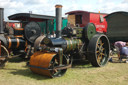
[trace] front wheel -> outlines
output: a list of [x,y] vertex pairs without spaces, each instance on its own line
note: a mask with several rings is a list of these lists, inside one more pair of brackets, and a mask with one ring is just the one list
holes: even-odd
[[[58,57],[57,53],[47,53],[38,51],[36,52],[31,56],[29,66],[30,66],[30,70],[33,72],[38,74],[47,76],[52,77],[59,77],[65,74],[67,70],[68,69],[63,66],[66,66],[67,64],[66,60],[67,61],[65,57],[63,57],[63,65],[61,66],[59,66],[59,57]],[[57,68],[59,67],[60,69]]]

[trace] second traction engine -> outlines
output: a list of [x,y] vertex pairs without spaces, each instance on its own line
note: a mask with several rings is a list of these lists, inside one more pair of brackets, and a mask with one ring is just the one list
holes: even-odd
[[104,66],[108,61],[109,55],[109,51],[110,47],[109,46],[109,42],[107,36],[103,34],[96,33],[96,29],[94,24],[92,23],[88,23],[88,24],[85,28],[79,27],[70,28],[72,27],[65,27],[61,32],[62,16],[62,6],[60,5],[56,5],[56,25],[57,29],[56,33],[56,37],[52,37],[52,38],[48,36],[44,37],[45,36],[41,36],[35,40],[35,53],[31,56],[29,65],[32,72],[51,77],[56,77],[61,76],[66,72],[67,68],[71,67],[73,59],[88,59],[91,63],[93,66],[98,67]]

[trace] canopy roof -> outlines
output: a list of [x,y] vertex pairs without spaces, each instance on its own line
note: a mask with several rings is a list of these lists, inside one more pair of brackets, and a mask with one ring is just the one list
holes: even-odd
[[[77,14],[82,13],[91,13],[100,14],[95,12],[91,12],[80,10],[74,10],[76,11],[71,11],[64,14],[70,14],[68,15],[72,14],[76,14],[79,13]],[[105,13],[99,13],[102,14],[107,14]]]
[[120,11],[116,12],[114,12],[110,14],[109,14],[104,18],[108,19],[111,18],[111,17],[116,15],[119,14],[128,16],[128,12]]
[[42,21],[46,20],[55,19],[55,17],[54,16],[42,15],[37,14],[25,13],[19,13],[12,15],[8,17],[10,19],[8,20],[13,20],[26,21],[33,21],[31,20],[38,21]]

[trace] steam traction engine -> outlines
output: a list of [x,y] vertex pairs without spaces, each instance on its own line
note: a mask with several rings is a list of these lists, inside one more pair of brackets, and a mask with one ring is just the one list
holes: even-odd
[[[39,40],[43,38],[43,37],[39,35],[44,34],[45,36],[46,32],[48,35],[50,31],[53,31],[53,29],[50,29],[49,30],[49,26],[50,28],[55,26],[52,24],[56,24],[54,22],[55,18],[54,16],[42,15],[27,13],[19,13],[11,15],[7,18],[10,20],[13,20],[20,21],[21,25],[22,23],[22,28],[14,27],[15,26],[10,26],[10,23],[6,23],[2,20],[4,20],[4,9],[2,8],[0,8],[0,39],[1,43],[0,44],[1,48],[0,53],[0,67],[3,67],[6,62],[8,57],[9,57],[9,53],[10,54],[13,52],[14,55],[20,55],[20,57],[25,58],[30,58],[30,56],[33,52],[33,47],[39,45]],[[35,39],[38,37],[40,37],[37,40]],[[35,42],[35,46],[34,43],[34,41]],[[65,26],[64,24],[63,26]],[[36,43],[35,41],[36,40]]]
[[93,66],[98,67],[104,66],[108,61],[109,55],[109,49],[110,49],[109,45],[109,41],[106,35],[102,34],[96,32],[96,28],[94,24],[93,23],[89,23],[84,27],[65,27],[61,32],[61,22],[62,10],[62,6],[60,5],[56,5],[56,28],[56,37],[53,37],[45,36],[37,38],[35,42],[39,42],[37,43],[35,43],[35,53],[31,56],[29,65],[32,72],[39,74],[44,75],[51,77],[56,77],[61,76],[66,72],[67,68],[71,67],[73,59],[86,59],[90,61]]
[[[25,50],[29,44],[30,45],[33,46],[33,44],[35,40],[39,35],[40,37],[41,32],[41,28],[40,27],[36,22],[32,21],[33,22],[29,22],[23,27],[25,28],[20,28],[10,27],[6,24],[5,24],[3,20],[4,20],[4,13],[3,13],[4,11],[3,10],[5,9],[1,8],[0,9],[0,67],[3,67],[7,60],[9,56],[9,52],[12,51],[13,51],[14,54],[21,54],[21,57],[24,57],[28,52],[29,54],[29,50],[26,50],[25,52]],[[13,15],[12,17],[14,17]]]

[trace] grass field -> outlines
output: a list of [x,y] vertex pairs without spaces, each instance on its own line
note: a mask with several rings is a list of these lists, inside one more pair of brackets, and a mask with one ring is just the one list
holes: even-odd
[[[26,62],[20,60],[22,59],[19,58],[15,58],[17,59],[10,60],[10,63],[9,61],[4,69],[0,69],[0,85],[128,85],[128,64],[126,63],[107,63],[109,64],[104,67],[100,68],[98,68],[93,67],[89,64],[87,65],[83,65],[73,66],[73,68],[68,69],[65,75],[61,77],[51,79],[51,78],[46,77],[42,76],[32,73],[26,65]],[[16,61],[18,62],[15,62]]]

